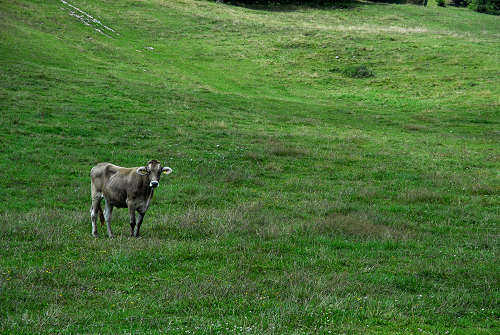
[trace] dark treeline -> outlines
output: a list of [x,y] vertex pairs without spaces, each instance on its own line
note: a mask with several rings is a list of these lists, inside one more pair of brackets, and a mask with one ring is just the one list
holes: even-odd
[[[275,5],[298,5],[321,6],[332,6],[349,3],[349,0],[216,0],[219,2],[224,2],[233,4],[266,6]],[[461,7],[467,7],[478,12],[499,15],[500,13],[500,0],[449,0],[447,1],[443,0],[438,0],[438,5],[444,6],[449,1],[450,5]],[[412,3],[418,5],[427,5],[427,0],[373,0],[373,2],[400,3]]]
[[[449,0],[448,4],[453,6],[460,7],[467,7],[475,11],[482,13],[492,14],[496,15],[500,15],[500,0]],[[437,5],[443,7],[448,3],[444,0],[437,0]]]
[[[215,0],[218,2],[222,2],[234,4],[239,5],[256,5],[261,6],[284,5],[298,5],[321,6],[332,6],[340,4],[347,4],[354,1],[346,0]],[[423,3],[424,0],[379,0],[381,1],[374,0],[374,2],[402,3],[413,2]]]
[[478,12],[492,14],[496,15],[500,15],[500,0],[451,0],[451,4],[455,6],[463,7],[467,7],[473,10]]

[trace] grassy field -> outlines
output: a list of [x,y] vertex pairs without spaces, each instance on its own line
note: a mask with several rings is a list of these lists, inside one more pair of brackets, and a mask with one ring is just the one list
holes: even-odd
[[[0,334],[44,333],[293,334],[497,334],[500,324],[499,222],[500,218],[500,18],[463,9],[355,2],[341,8],[274,7],[253,9],[193,0],[72,0],[0,1]],[[89,169],[98,162],[109,161],[122,166],[139,166],[154,158],[173,168],[175,173],[163,179],[143,224],[141,239],[130,238],[127,210],[115,210],[113,228],[117,237],[109,240],[100,226],[98,239],[91,237]],[[70,5],[77,7],[99,20],[90,20]]]

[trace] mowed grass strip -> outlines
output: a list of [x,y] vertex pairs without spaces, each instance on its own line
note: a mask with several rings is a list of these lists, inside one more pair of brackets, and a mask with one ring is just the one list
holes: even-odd
[[[494,334],[499,326],[498,224],[499,218],[499,26],[498,18],[464,9],[354,2],[345,8],[245,8],[205,1],[69,1],[102,22],[85,25],[63,1],[15,1],[0,3],[0,141],[0,328],[2,333],[292,333],[403,333]],[[113,228],[117,238],[108,239],[102,226],[97,240],[90,235],[90,167],[104,160],[124,166],[141,166],[153,157],[175,169],[173,175],[163,179],[143,224],[143,239],[129,239],[127,210],[114,210]]]

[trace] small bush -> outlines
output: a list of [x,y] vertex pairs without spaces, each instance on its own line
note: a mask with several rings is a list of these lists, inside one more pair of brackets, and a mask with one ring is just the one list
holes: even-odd
[[438,0],[436,1],[437,5],[437,6],[444,7],[445,7],[445,0]]
[[395,1],[395,3],[407,3],[416,5],[427,6],[427,0],[406,0],[404,1]]
[[343,69],[342,72],[346,77],[355,78],[365,78],[374,77],[374,72],[366,66],[364,65],[351,65],[353,66],[348,66]]

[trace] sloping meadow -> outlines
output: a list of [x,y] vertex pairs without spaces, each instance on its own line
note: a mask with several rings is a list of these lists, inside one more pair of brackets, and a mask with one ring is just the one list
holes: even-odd
[[[341,8],[274,7],[253,9],[205,1],[12,1],[0,3],[0,140],[0,333],[275,333],[412,333],[489,334],[499,327],[498,223],[499,219],[499,74],[500,26],[496,17],[478,14],[465,9],[365,3],[353,3]],[[140,166],[154,157],[175,170],[162,180],[142,227],[142,239],[130,239],[127,211],[116,209],[112,220],[116,239],[106,239],[104,227],[99,227],[100,238],[91,237],[89,169],[98,162],[109,161],[122,166]]]

